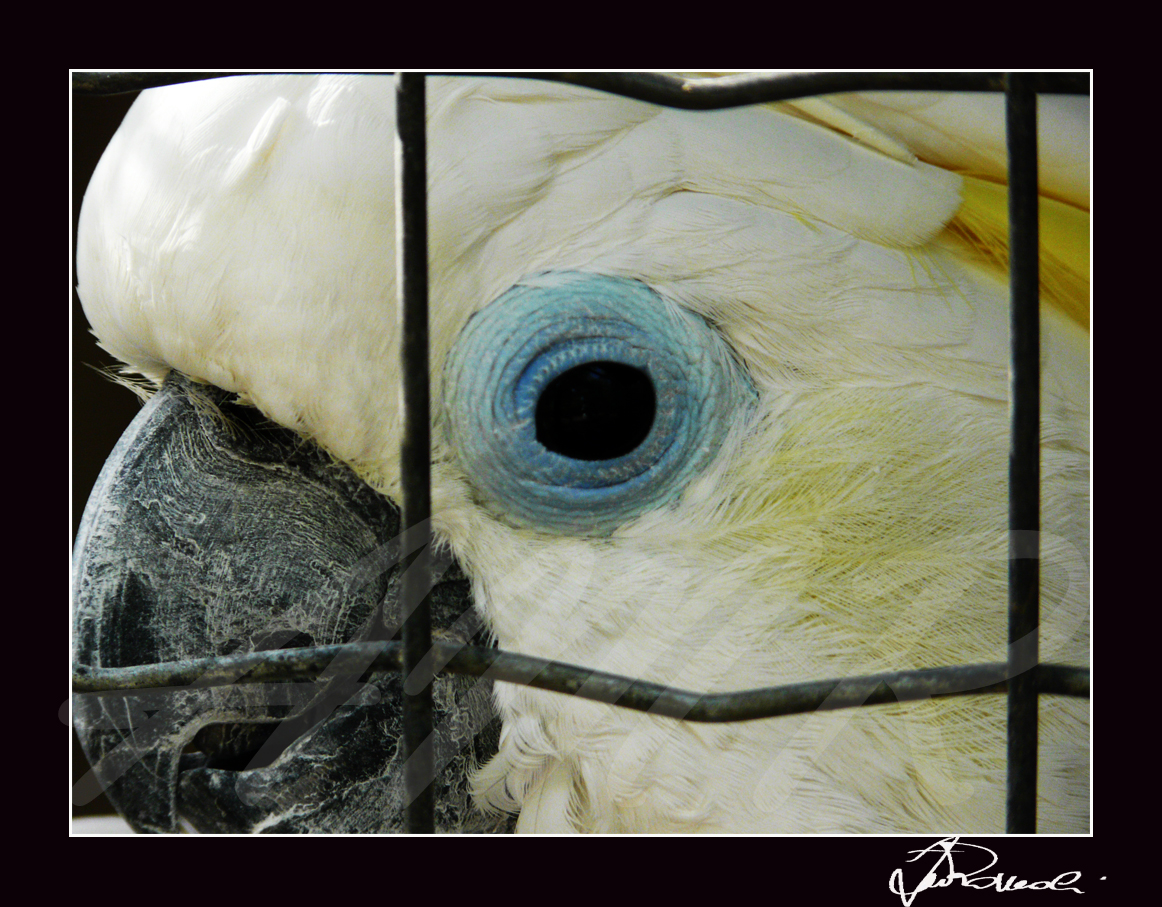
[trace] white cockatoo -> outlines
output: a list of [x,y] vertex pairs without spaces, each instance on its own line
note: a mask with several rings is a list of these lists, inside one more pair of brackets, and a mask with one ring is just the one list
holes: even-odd
[[[871,94],[707,112],[681,112],[576,87],[520,79],[428,79],[433,534],[470,583],[474,613],[500,648],[697,691],[720,692],[896,670],[1005,660],[1007,634],[1008,295],[1003,96]],[[143,92],[108,148],[85,197],[78,239],[78,290],[99,343],[138,376],[214,387],[348,469],[386,499],[399,501],[401,420],[395,243],[394,86],[390,76],[231,76]],[[492,752],[460,768],[482,815],[516,814],[519,832],[1000,832],[1004,827],[1006,698],[992,693],[724,724],[696,724],[500,682],[491,695],[503,726]],[[1042,224],[1042,661],[1088,664],[1088,98],[1040,97]],[[1040,697],[1039,831],[1088,830],[1088,700]],[[271,517],[282,529],[306,515],[292,502]]]

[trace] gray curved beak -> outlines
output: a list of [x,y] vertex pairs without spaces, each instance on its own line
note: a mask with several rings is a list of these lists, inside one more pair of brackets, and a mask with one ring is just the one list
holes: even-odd
[[[275,649],[394,638],[406,614],[398,579],[411,552],[401,545],[399,510],[313,444],[264,420],[256,410],[232,404],[225,393],[174,373],[121,437],[92,492],[75,546],[73,587],[75,665],[125,667]],[[402,682],[397,674],[372,676],[350,658],[337,660],[315,681],[200,687],[74,695],[74,722],[93,771],[74,788],[74,800],[85,803],[102,788],[134,829],[143,832],[177,832],[182,820],[204,832],[382,832],[403,830]],[[468,772],[495,754],[499,728],[488,681],[440,674],[434,684],[437,831],[509,831],[512,821],[476,812],[468,797]],[[433,638],[468,645],[485,645],[483,629],[471,606],[468,582],[456,562],[433,555]]]

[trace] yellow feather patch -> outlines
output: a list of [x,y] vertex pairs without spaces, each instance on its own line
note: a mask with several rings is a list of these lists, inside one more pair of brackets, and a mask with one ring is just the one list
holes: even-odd
[[[1039,200],[1040,216],[1040,281],[1042,300],[1054,306],[1088,330],[1090,313],[1089,212],[1042,195]],[[1009,252],[1007,186],[968,174],[963,174],[963,205],[948,225],[948,230],[982,255],[985,260],[1007,273]]]

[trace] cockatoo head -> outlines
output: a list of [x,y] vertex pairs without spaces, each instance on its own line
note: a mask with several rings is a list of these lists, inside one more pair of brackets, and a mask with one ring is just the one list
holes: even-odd
[[[773,106],[691,114],[576,89],[514,80],[431,79],[428,98],[433,532],[444,558],[437,622],[454,639],[490,636],[503,648],[694,690],[725,691],[878,671],[1004,659],[1007,310],[1003,276],[949,228],[962,209],[962,178],[944,168],[884,152]],[[403,557],[398,512],[401,428],[395,245],[393,85],[386,77],[291,76],[225,79],[144,92],[109,147],[87,193],[79,236],[78,289],[102,346],[161,387],[103,474],[78,542],[78,661],[133,664],[389,635]],[[447,828],[500,827],[479,809],[516,813],[529,830],[862,830],[989,829],[1003,813],[1003,705],[983,699],[700,727],[507,684],[441,681]],[[206,829],[369,830],[392,827],[401,801],[394,680],[271,701],[187,691],[112,789],[141,828],[172,828],[180,814]],[[1085,659],[1085,344],[1079,325],[1047,309],[1043,659]],[[1083,773],[1086,742],[1075,709],[1051,706],[1050,770],[1064,785]],[[112,766],[124,736],[105,708],[78,705],[83,739]],[[267,744],[269,765],[238,772],[279,720],[290,748]],[[1082,805],[1061,801],[1053,821],[1084,822]]]

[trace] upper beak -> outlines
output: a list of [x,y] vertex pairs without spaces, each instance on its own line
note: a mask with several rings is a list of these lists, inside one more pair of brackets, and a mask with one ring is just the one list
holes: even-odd
[[[406,616],[398,595],[404,558],[397,507],[312,443],[263,420],[257,410],[229,403],[226,393],[173,374],[128,428],[105,465],[85,511],[74,554],[74,659],[79,666],[124,667],[281,648],[391,639]],[[400,676],[363,677],[368,666],[337,661],[315,682],[172,688],[137,692],[76,694],[73,721],[94,771],[73,790],[82,803],[102,788],[136,831],[173,832],[183,818],[200,831],[371,832],[402,830],[404,804]],[[437,830],[504,831],[511,822],[479,814],[468,800],[469,769],[495,754],[499,730],[488,681],[442,675],[434,681]],[[482,645],[483,629],[472,608],[468,582],[455,561],[433,557],[433,636],[446,642]]]

